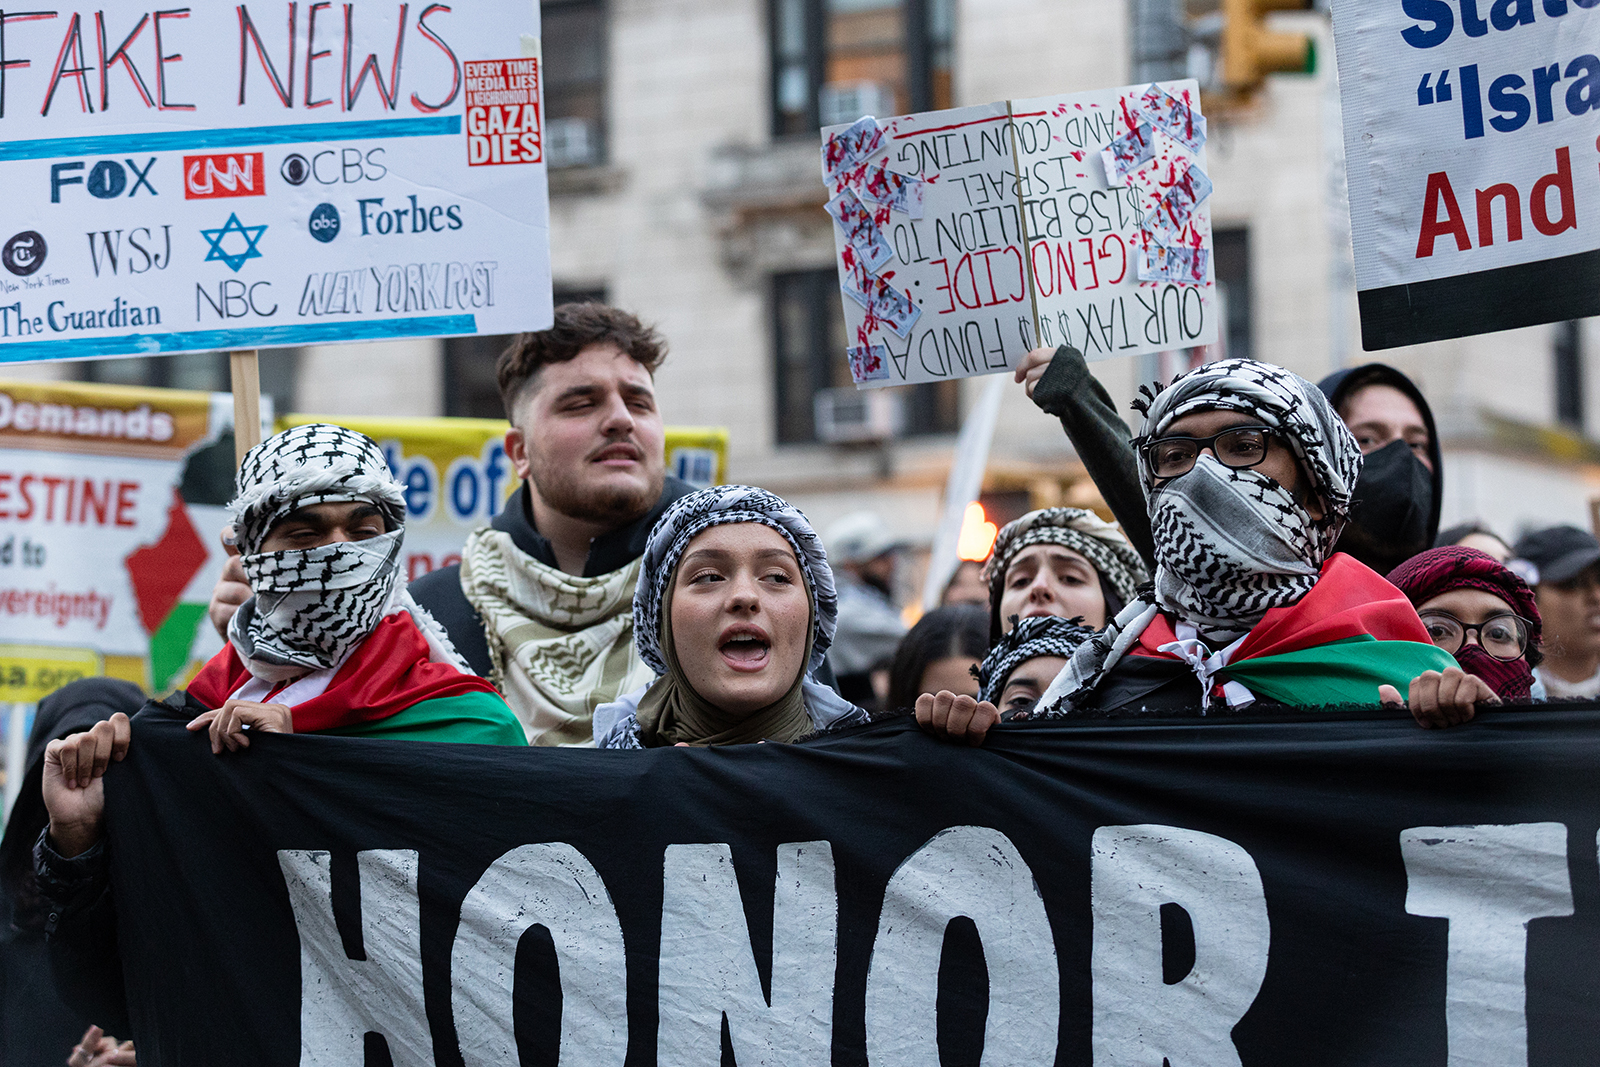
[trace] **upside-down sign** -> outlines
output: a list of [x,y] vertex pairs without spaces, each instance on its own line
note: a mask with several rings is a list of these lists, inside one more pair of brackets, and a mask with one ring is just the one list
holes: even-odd
[[1370,350],[1600,314],[1600,5],[1590,0],[1334,0],[1334,12],[1343,100],[1353,238],[1365,347]]

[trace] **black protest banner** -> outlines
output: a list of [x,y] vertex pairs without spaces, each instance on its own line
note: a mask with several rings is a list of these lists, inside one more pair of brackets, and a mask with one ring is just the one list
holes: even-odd
[[318,1064],[806,1065],[1275,1064],[1587,1064],[1600,1023],[1600,709],[1504,711],[1443,733],[1382,717],[1020,724],[999,728],[982,750],[938,743],[901,719],[805,744],[621,753],[263,736],[246,752],[220,757],[154,707],[137,719],[131,756],[107,776],[119,939],[141,1065]]

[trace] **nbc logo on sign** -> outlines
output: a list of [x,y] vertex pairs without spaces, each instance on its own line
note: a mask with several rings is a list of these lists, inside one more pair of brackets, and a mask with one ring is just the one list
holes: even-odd
[[204,199],[263,196],[265,191],[264,153],[230,153],[216,155],[184,156],[184,182],[186,199]]

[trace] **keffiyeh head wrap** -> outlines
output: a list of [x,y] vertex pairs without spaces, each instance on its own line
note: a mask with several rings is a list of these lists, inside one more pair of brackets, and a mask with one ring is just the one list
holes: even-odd
[[1118,529],[1088,510],[1068,507],[1055,507],[1030,512],[1004,526],[999,532],[983,574],[989,586],[992,642],[1001,636],[1000,604],[1004,593],[1006,572],[1014,558],[1026,548],[1039,544],[1058,544],[1073,550],[1088,559],[1110,590],[1114,591],[1121,603],[1107,605],[1106,619],[1110,619],[1125,604],[1134,599],[1137,588],[1149,579],[1137,553]]
[[833,575],[822,542],[802,512],[784,499],[760,488],[724,484],[684,496],[671,505],[652,530],[642,558],[642,568],[634,599],[634,634],[641,658],[659,674],[667,673],[667,661],[660,642],[661,619],[669,588],[685,549],[693,538],[713,526],[753,522],[777,530],[795,551],[813,607],[812,653],[804,673],[817,669],[834,637],[837,619],[837,597]]
[[[465,668],[440,627],[412,601],[399,582],[398,558],[403,537],[404,497],[377,446],[367,436],[330,424],[298,426],[270,438],[247,453],[236,478],[237,494],[229,506],[242,563],[254,595],[232,616],[228,639],[254,678],[276,683],[340,665],[388,613],[410,609],[436,660]],[[354,501],[371,503],[382,514],[388,533],[360,542],[341,541],[312,548],[264,552],[260,548],[274,526],[295,510],[317,504]]]
[[1201,411],[1237,411],[1278,432],[1274,442],[1287,446],[1310,483],[1305,490],[1320,501],[1324,515],[1315,519],[1289,489],[1253,468],[1230,469],[1208,455],[1199,456],[1192,471],[1156,487],[1144,448],[1137,453],[1149,506],[1157,560],[1156,604],[1182,621],[1192,623],[1207,642],[1226,643],[1243,635],[1271,609],[1295,603],[1311,589],[1347,518],[1362,459],[1358,445],[1323,394],[1311,383],[1273,364],[1237,359],[1208,364],[1175,380],[1148,400],[1139,445],[1162,437],[1181,417]]
[[[634,635],[640,657],[661,675],[639,701],[634,718],[620,724],[617,732],[648,748],[683,741],[693,744],[745,743],[765,739],[791,741],[813,730],[820,721],[850,718],[860,709],[827,697],[808,677],[821,663],[836,631],[837,599],[833,576],[821,541],[803,514],[785,500],[757,487],[731,485],[708,488],[679,499],[665,512],[653,530],[641,560],[641,572],[634,600]],[[669,600],[679,564],[692,539],[716,525],[755,523],[777,531],[794,551],[809,598],[811,619],[807,659],[790,689],[771,705],[742,716],[725,713],[698,694],[681,671],[671,644]],[[625,739],[602,747],[632,747]]]
[[978,670],[982,701],[997,703],[1011,674],[1023,663],[1038,657],[1058,657],[1069,660],[1079,646],[1094,636],[1095,631],[1075,621],[1053,616],[1039,616],[1018,621],[1012,630],[1000,638],[990,649]]

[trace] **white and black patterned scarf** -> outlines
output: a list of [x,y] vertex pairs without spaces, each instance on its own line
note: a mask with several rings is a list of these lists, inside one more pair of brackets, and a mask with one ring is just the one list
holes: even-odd
[[1096,631],[1081,624],[1081,620],[1071,620],[1056,616],[1038,616],[1020,620],[990,648],[978,670],[981,699],[992,704],[997,703],[1012,673],[1025,662],[1040,657],[1058,657],[1069,660],[1081,644],[1095,636]]
[[[310,424],[279,433],[247,452],[236,478],[236,497],[229,505],[241,561],[254,595],[231,619],[228,638],[252,676],[273,684],[339,665],[373,631],[381,619],[398,610],[409,610],[430,647],[431,659],[467,669],[440,626],[412,600],[398,580],[405,508],[403,493],[374,441],[361,434],[329,424]],[[308,549],[263,552],[260,547],[273,527],[291,512],[314,504],[351,501],[371,502],[383,514],[389,533],[361,542],[341,542]]]
[[[1362,461],[1359,446],[1323,394],[1312,383],[1274,364],[1237,358],[1204,365],[1134,404],[1146,417],[1135,445],[1151,518],[1157,564],[1153,594],[1130,602],[1107,629],[1082,646],[1038,703],[1040,707],[1066,712],[1072,696],[1093,690],[1160,611],[1195,628],[1199,640],[1213,653],[1244,636],[1270,609],[1295,604],[1312,588],[1346,521]],[[1197,411],[1234,410],[1278,431],[1308,480],[1306,492],[1319,498],[1324,515],[1315,520],[1289,490],[1254,469],[1231,470],[1208,456],[1200,456],[1193,470],[1156,488],[1142,444],[1162,436],[1177,419]]]
[[867,713],[812,678],[831,645],[837,627],[838,601],[834,578],[821,540],[803,513],[787,501],[761,488],[724,484],[684,496],[670,506],[653,529],[641,560],[641,571],[633,600],[633,631],[638,654],[660,677],[650,686],[595,709],[594,728],[598,748],[646,748],[638,711],[649,690],[665,684],[685,684],[675,680],[662,644],[663,610],[679,563],[691,540],[707,529],[724,524],[755,523],[776,530],[794,549],[811,602],[810,655],[798,681],[805,722],[788,723],[790,733],[804,726],[819,730],[867,720]]
[[1118,529],[1084,508],[1054,507],[1032,511],[1005,525],[999,532],[982,574],[990,587],[991,639],[998,639],[1001,633],[1000,604],[1004,594],[1006,573],[1012,561],[1023,550],[1036,544],[1057,544],[1078,552],[1088,560],[1118,601],[1115,605],[1108,604],[1107,618],[1135,597],[1138,588],[1149,580],[1144,565],[1137,553]]

